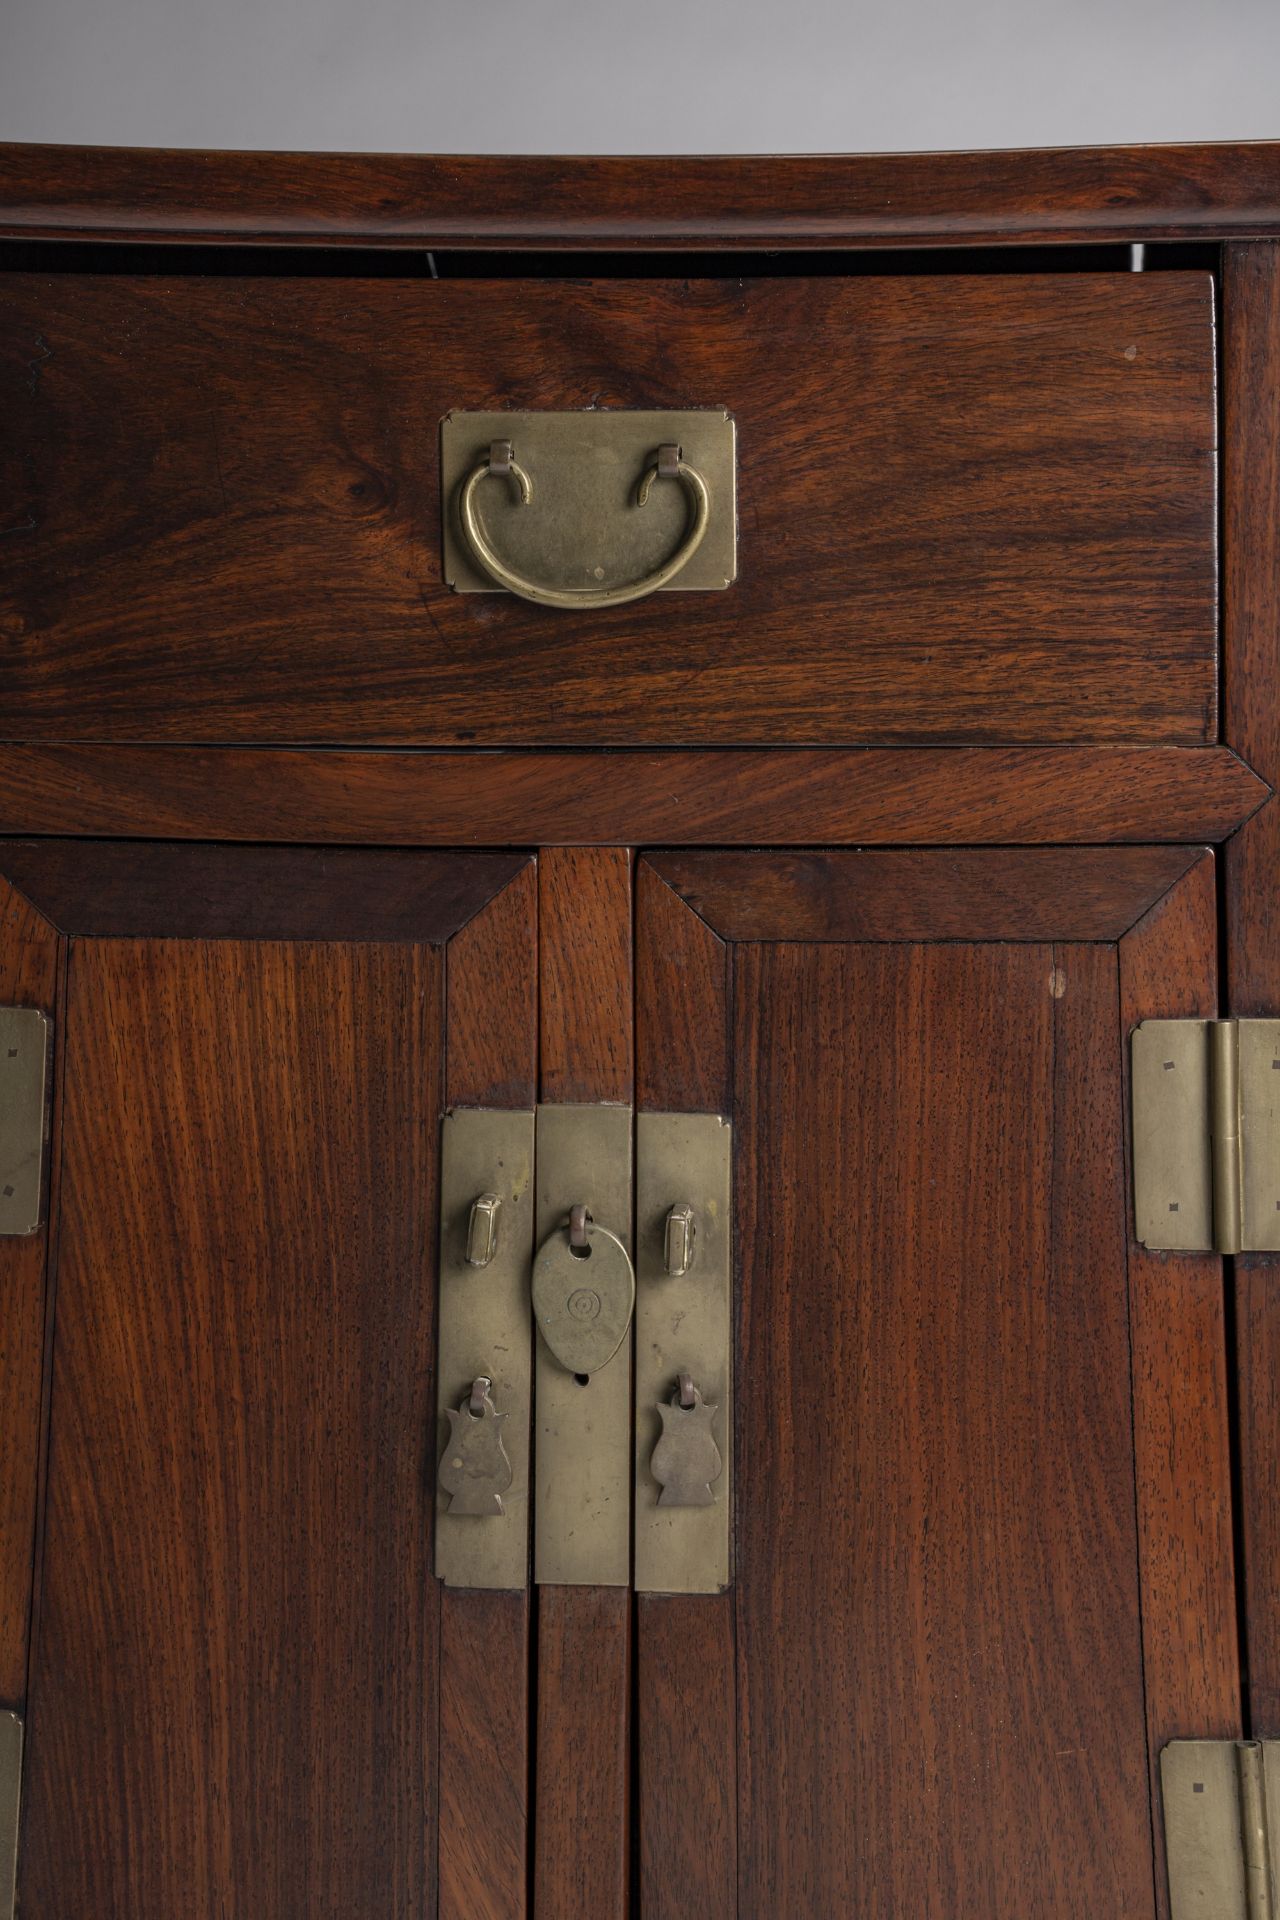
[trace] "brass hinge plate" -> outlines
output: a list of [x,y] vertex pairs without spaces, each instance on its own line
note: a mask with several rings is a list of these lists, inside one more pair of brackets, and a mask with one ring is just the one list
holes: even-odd
[[1136,1236],[1149,1249],[1160,1251],[1280,1251],[1280,1019],[1145,1021],[1134,1030],[1131,1041],[1134,1202]]
[[50,1093],[51,1021],[43,1012],[23,1007],[0,1007],[0,1236],[30,1236],[42,1225]]
[[532,1330],[528,1283],[533,1234],[533,1110],[455,1109],[445,1116],[442,1135],[437,1394],[440,1458],[448,1457],[452,1422],[478,1379],[488,1379],[490,1401],[498,1416],[509,1475],[504,1471],[497,1506],[487,1513],[437,1487],[435,1563],[437,1575],[449,1586],[517,1590],[527,1585],[532,1363]]
[[[637,1245],[635,1467],[635,1588],[641,1592],[697,1593],[721,1591],[730,1581],[732,1457],[731,1202],[731,1124],[719,1114],[642,1112],[637,1115]],[[698,1393],[705,1432],[694,1436],[711,1480],[692,1479],[683,1496],[676,1484],[660,1482],[664,1454],[691,1416],[672,1404],[682,1375]]]
[[16,1909],[16,1888],[23,1743],[23,1721],[16,1713],[4,1712],[0,1714],[0,1920],[14,1920]]
[[1277,1912],[1277,1885],[1273,1850],[1280,1837],[1280,1742],[1211,1740],[1171,1742],[1161,1753],[1161,1783],[1169,1879],[1171,1920],[1273,1920]]

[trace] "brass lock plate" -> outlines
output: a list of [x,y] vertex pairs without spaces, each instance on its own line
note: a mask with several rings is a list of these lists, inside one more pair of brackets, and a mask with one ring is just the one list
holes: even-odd
[[[629,1325],[611,1359],[590,1375],[574,1375],[538,1333],[535,1352],[535,1457],[534,1564],[538,1584],[630,1585],[630,1493],[632,1474],[631,1377],[632,1331]],[[632,1114],[630,1107],[605,1105],[543,1105],[537,1114],[536,1241],[541,1249],[552,1235],[563,1234],[573,1206],[586,1205],[594,1221],[615,1236],[631,1254]]]
[[[731,1357],[731,1125],[719,1114],[640,1112],[636,1118],[637,1151],[635,1501],[635,1588],[642,1592],[699,1593],[724,1590],[731,1578],[732,1398]],[[660,1484],[663,1455],[654,1455],[665,1435],[668,1446],[687,1421],[702,1464],[675,1502],[672,1482]],[[686,1413],[672,1404],[681,1374],[686,1377],[691,1405]]]
[[456,1500],[437,1482],[435,1565],[437,1575],[451,1587],[522,1589],[528,1582],[529,1482],[532,1368],[532,1327],[528,1280],[533,1241],[534,1112],[456,1108],[444,1117],[442,1138],[437,1400],[437,1459],[445,1460],[456,1417],[477,1379],[488,1378],[492,1407],[502,1416],[501,1437],[511,1481],[503,1471],[499,1510]]
[[491,545],[520,573],[555,588],[586,589],[620,586],[654,571],[681,543],[689,514],[684,489],[671,485],[654,486],[642,510],[636,503],[636,488],[660,445],[675,443],[706,483],[711,512],[703,542],[665,591],[720,591],[730,586],[736,574],[736,452],[734,419],[722,409],[671,411],[595,410],[575,412],[450,412],[441,422],[441,469],[444,579],[458,593],[501,591],[468,554],[457,511],[461,487],[495,440],[508,441],[535,490],[528,506],[498,477],[487,478],[478,493],[479,512]]

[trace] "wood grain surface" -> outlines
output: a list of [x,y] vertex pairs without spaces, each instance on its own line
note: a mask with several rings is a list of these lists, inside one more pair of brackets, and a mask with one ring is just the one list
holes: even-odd
[[60,1266],[43,1591],[25,1786],[21,1902],[33,1920],[128,1913],[132,1920],[219,1920],[230,1911],[281,1918],[429,1913],[434,1898],[438,1617],[422,1447],[432,1428],[436,1146],[443,1068],[441,956],[425,946],[101,940],[74,943],[69,983]]
[[1270,787],[1227,748],[1130,747],[609,751],[590,754],[543,751],[363,751],[134,746],[0,746],[0,832],[391,845],[647,845],[999,844],[1221,841],[1267,801]]
[[[1157,1839],[1157,1871],[1162,1917],[1167,1896],[1159,1794],[1156,1790],[1159,1750],[1173,1737],[1237,1737],[1243,1731],[1234,1567],[1227,1337],[1222,1262],[1214,1256],[1148,1253],[1129,1232],[1128,1261],[1139,1550],[1142,1588],[1146,1709]],[[1146,1018],[1213,1017],[1216,1013],[1217,924],[1213,857],[1206,853],[1120,944],[1120,1039],[1127,1069],[1131,1029]]]
[[[730,1593],[689,1596],[646,1594],[637,1595],[637,1803],[640,1913],[644,1920],[737,1920],[737,1768],[735,1598]],[[636,882],[636,1097],[638,1110],[729,1113],[731,1100],[728,1021],[729,949],[662,880],[647,861],[639,861]]]
[[847,946],[787,944],[739,946],[734,953],[736,1155],[741,1326],[737,1388],[739,1553],[737,1582],[740,1910],[753,1913],[894,1913],[933,1917],[1151,1913],[1152,1889],[1120,1165],[1121,1100],[1114,954],[1071,945]]
[[[0,302],[0,498],[0,630],[6,643],[5,724],[9,739],[604,745],[768,742],[1213,741],[1216,730],[1216,426],[1211,276],[1187,274],[526,281],[511,289],[476,280],[9,275]],[[450,408],[728,407],[739,442],[740,577],[727,592],[664,594],[601,614],[545,610],[507,595],[451,593],[441,576],[437,424]]]
[[0,148],[0,233],[90,238],[395,247],[597,248],[834,247],[1151,239],[1280,234],[1280,149],[1274,141],[999,151],[831,156],[432,156],[207,152],[17,144]]
[[505,853],[290,848],[49,839],[0,841],[0,871],[61,930],[87,936],[443,942],[465,925],[527,862],[528,855]]
[[[1277,663],[1280,593],[1280,248],[1269,244],[1226,248],[1223,269],[1224,355],[1224,722],[1230,740],[1240,744],[1274,786],[1280,775],[1280,676]],[[1237,1379],[1239,1410],[1244,1608],[1246,1625],[1248,1727],[1257,1737],[1280,1735],[1280,1607],[1274,1574],[1280,1559],[1280,1513],[1276,1496],[1276,1461],[1280,1454],[1280,1294],[1273,1257],[1241,1255],[1234,1262]],[[1227,1001],[1231,1015],[1273,1015],[1280,1007],[1280,809],[1273,800],[1226,847]]]
[[[37,1509],[46,1323],[46,1276],[50,1238],[47,1205],[45,1226],[33,1236],[0,1237],[0,1484],[0,1700],[0,1706],[21,1709],[27,1690],[28,1636]],[[55,1045],[58,1041],[56,1011],[62,944],[54,927],[4,880],[0,878],[0,1005],[34,1007],[55,1018]]]
[[1116,940],[1200,858],[1201,849],[1180,846],[1112,849],[760,853],[661,852],[649,856],[652,867],[716,932],[733,941],[1095,940]]
[[[440,1586],[440,1762],[437,1920],[522,1920],[528,1911],[531,1738],[529,1593],[467,1591]],[[531,1108],[537,1099],[537,869],[532,859],[449,943],[446,956],[446,1090],[448,1105]]]
[[[626,1920],[630,1893],[632,1688],[631,1597],[629,1589],[545,1585],[537,1588],[538,1632],[534,1910],[537,1920]],[[634,1030],[632,984],[632,862],[628,848],[548,849],[539,857],[540,1025],[541,1100],[550,1103],[630,1103],[634,1089]]]

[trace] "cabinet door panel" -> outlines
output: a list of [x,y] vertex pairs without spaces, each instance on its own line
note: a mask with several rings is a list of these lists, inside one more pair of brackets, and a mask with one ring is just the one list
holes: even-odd
[[[426,869],[405,865],[383,903],[348,869],[340,881],[349,921],[364,896],[367,938],[71,938],[64,1032],[61,1197],[45,1526],[32,1681],[21,1876],[23,1911],[44,1920],[94,1914],[138,1920],[422,1916],[436,1913],[438,1750],[442,1742],[441,1607],[432,1567],[435,1402],[434,1345],[438,1138],[446,1090],[446,933],[459,918],[451,874],[480,871],[470,907],[483,905],[484,855]],[[285,920],[298,903],[296,857],[283,852],[255,912]],[[503,1791],[519,1783],[503,1844],[523,1888],[523,1727]],[[182,913],[198,916],[202,877],[197,849]],[[523,1700],[524,1609],[519,1612],[513,1696]],[[532,967],[523,1010],[505,1001],[506,1024],[532,1021]],[[493,893],[520,863],[503,856],[489,873]],[[310,917],[319,914],[314,862],[304,872]],[[461,1910],[469,1910],[467,1873],[451,1868]],[[474,1872],[486,1873],[484,1834],[473,1842]],[[474,981],[479,915],[463,971]],[[457,1642],[469,1595],[452,1612]]]
[[[1119,956],[1116,940],[1168,886],[1202,888],[1200,872],[1120,860],[1100,892],[1097,859],[1062,862],[1051,902],[1019,855],[988,855],[986,877],[918,857],[933,893],[886,882],[875,856],[831,855],[824,864],[821,927],[807,871],[763,855],[658,857],[641,875],[638,1080],[661,1104],[660,1001],[678,979],[686,1035],[718,1049],[727,1005],[736,1173],[736,1560],[733,1592],[701,1602],[646,1596],[639,1624],[642,1881],[646,1916],[675,1914],[673,1865],[697,1853],[684,1806],[697,1807],[717,1856],[695,1868],[714,1914],[734,1912],[726,1869],[733,1852],[738,1910],[1054,1920],[1082,1913],[1150,1915],[1157,1911],[1148,1747],[1173,1733],[1149,1725],[1142,1632],[1168,1637],[1164,1595],[1146,1589],[1130,1331]],[[1229,1508],[1220,1344],[1191,1361],[1215,1498]],[[736,1670],[699,1725],[715,1757],[671,1736],[679,1703],[671,1674],[724,1670],[728,1650]],[[1190,1588],[1231,1590],[1230,1539],[1206,1528],[1187,1535]],[[1188,1609],[1183,1663],[1225,1694],[1231,1649],[1204,1638]],[[1180,956],[1212,994],[1212,920],[1197,954]],[[736,1822],[712,1817],[724,1781],[737,1779]],[[979,933],[1000,897],[1011,927],[998,941]],[[1053,939],[1100,915],[1110,939]],[[1027,934],[1016,931],[1018,888],[1025,888]],[[1168,1398],[1147,1380],[1143,1404]]]

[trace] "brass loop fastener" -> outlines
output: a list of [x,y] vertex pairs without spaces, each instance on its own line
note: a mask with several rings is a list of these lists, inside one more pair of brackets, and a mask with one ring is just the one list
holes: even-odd
[[531,504],[534,486],[528,472],[516,462],[511,442],[494,441],[484,459],[476,465],[459,491],[459,516],[464,536],[477,563],[496,584],[535,604],[564,608],[596,609],[632,603],[661,589],[675,579],[701,545],[709,524],[710,500],[707,486],[699,471],[682,458],[679,446],[663,445],[642,477],[636,490],[635,505],[645,506],[655,479],[674,478],[684,486],[691,510],[684,538],[675,553],[661,566],[636,581],[608,588],[557,588],[530,581],[514,570],[493,550],[479,523],[474,500],[481,481],[490,476],[510,479],[521,507]]

